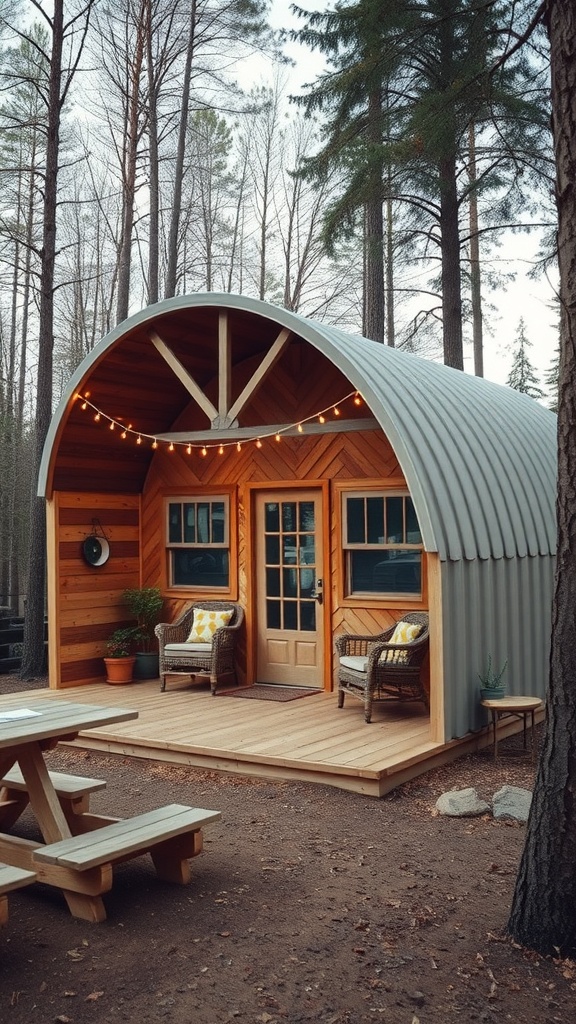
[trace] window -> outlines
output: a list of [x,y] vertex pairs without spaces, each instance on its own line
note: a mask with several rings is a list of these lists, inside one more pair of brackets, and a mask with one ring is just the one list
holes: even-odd
[[416,599],[420,598],[422,589],[422,539],[412,500],[406,493],[395,491],[383,493],[371,492],[367,493],[349,492],[343,494],[343,541],[345,560],[346,594],[351,597],[370,594],[386,596],[401,595]]
[[229,510],[229,496],[215,495],[208,497],[172,498],[167,501],[167,546],[169,554],[170,585],[191,587],[201,589],[230,589]]

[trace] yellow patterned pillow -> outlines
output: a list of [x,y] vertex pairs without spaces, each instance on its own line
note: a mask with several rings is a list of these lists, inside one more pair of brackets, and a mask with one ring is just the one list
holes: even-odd
[[[416,639],[422,631],[422,626],[417,624],[412,624],[401,620],[397,624],[391,637],[388,643],[395,644],[404,644],[409,643]],[[381,656],[379,660],[382,662],[387,662],[395,664],[405,664],[407,661],[407,652],[403,651],[385,651]]]
[[211,610],[198,608],[194,610],[192,628],[186,642],[189,643],[210,643],[216,630],[229,624],[233,614],[233,609],[227,610]]

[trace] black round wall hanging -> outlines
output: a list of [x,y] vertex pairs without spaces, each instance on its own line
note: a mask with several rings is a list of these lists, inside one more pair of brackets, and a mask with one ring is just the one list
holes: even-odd
[[106,539],[93,534],[89,536],[84,540],[82,548],[83,557],[89,566],[98,567],[104,565],[108,560],[110,553],[109,545]]

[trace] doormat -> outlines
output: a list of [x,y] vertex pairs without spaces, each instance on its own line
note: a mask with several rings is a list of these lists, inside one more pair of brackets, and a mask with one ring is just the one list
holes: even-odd
[[217,691],[217,696],[224,696],[285,702],[322,692],[318,689],[307,689],[301,688],[262,684],[255,684],[254,686],[244,687],[226,691],[227,690]]

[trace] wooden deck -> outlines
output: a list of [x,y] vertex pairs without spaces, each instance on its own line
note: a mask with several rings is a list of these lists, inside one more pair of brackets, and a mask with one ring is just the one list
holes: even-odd
[[371,725],[364,722],[362,703],[348,696],[344,709],[338,709],[336,694],[319,693],[288,702],[212,697],[205,684],[191,686],[186,679],[169,680],[166,693],[160,693],[158,680],[143,681],[126,686],[94,685],[58,690],[28,691],[28,695],[131,708],[139,712],[138,719],[82,733],[72,745],[107,753],[127,755],[240,775],[317,782],[379,798],[408,779],[487,742],[487,736],[476,736],[463,743],[444,745],[431,743],[428,717],[421,705],[375,704]]

